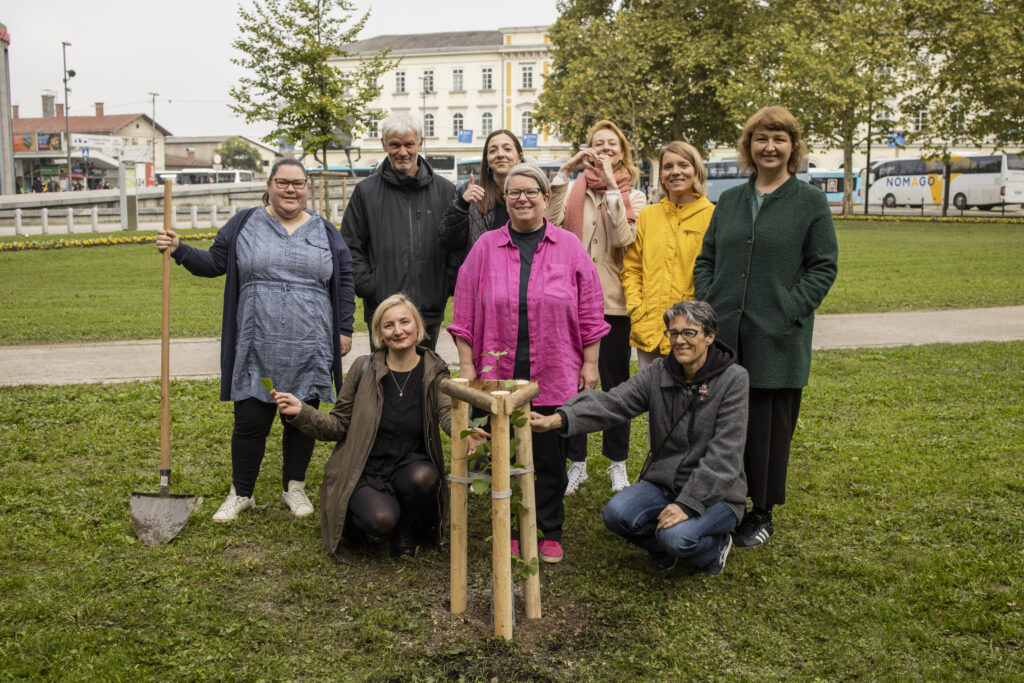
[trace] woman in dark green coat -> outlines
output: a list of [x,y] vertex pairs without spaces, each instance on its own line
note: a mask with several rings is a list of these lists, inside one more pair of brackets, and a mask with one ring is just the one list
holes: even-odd
[[763,107],[746,122],[738,147],[740,162],[751,174],[750,181],[721,194],[694,269],[696,297],[711,302],[720,320],[719,339],[738,351],[740,363],[750,375],[750,403],[744,463],[751,506],[734,534],[736,547],[753,547],[763,544],[774,532],[772,508],[785,502],[785,483],[791,442],[800,407],[801,393],[809,378],[814,313],[836,279],[838,248],[829,203],[821,190],[795,177],[807,153],[794,116],[782,106]]

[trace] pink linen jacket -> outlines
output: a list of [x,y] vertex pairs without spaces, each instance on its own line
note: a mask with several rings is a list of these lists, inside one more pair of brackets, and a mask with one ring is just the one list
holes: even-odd
[[[583,347],[601,339],[611,327],[604,319],[604,300],[597,270],[578,239],[546,220],[546,231],[533,259],[527,293],[527,317],[529,325],[531,379],[539,383],[539,395],[534,404],[541,406],[559,406],[578,392],[579,373],[583,362]],[[474,365],[479,379],[511,379],[518,332],[519,250],[512,241],[507,225],[486,233],[476,242],[459,271],[454,298],[453,324],[447,328],[452,337],[465,339],[472,347]],[[494,363],[493,356],[482,354],[509,349]],[[485,373],[480,370],[489,365],[496,367]]]

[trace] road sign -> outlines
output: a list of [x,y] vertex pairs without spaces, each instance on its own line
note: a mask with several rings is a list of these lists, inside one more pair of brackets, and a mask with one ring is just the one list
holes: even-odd
[[532,134],[523,134],[522,139],[522,146],[525,148],[537,148],[538,136],[539,135],[530,133]]
[[473,139],[473,132],[474,131],[470,130],[463,129],[459,131],[458,138],[458,143],[472,143]]
[[83,160],[85,160],[89,159],[89,148],[87,147],[83,147],[81,151],[81,156]]

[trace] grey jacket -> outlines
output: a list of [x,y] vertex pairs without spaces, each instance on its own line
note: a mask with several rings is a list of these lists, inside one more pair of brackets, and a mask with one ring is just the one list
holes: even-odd
[[639,477],[657,485],[689,514],[702,515],[708,507],[720,501],[726,502],[739,520],[745,510],[746,488],[743,459],[747,423],[749,382],[747,371],[735,363],[735,352],[716,340],[709,349],[708,360],[688,385],[677,380],[666,366],[667,359],[657,359],[649,367],[608,391],[585,391],[573,397],[560,409],[566,420],[562,432],[568,435],[599,431],[627,421],[644,412],[649,412],[651,451]]

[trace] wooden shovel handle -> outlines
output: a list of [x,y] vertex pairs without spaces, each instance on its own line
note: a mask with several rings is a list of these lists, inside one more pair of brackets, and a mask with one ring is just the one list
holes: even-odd
[[[161,401],[160,424],[160,468],[162,482],[164,472],[168,473],[169,480],[170,460],[169,380],[169,364],[170,290],[170,249],[163,251],[162,266],[162,309],[161,332]],[[167,180],[164,186],[164,231],[171,230],[172,194],[172,181]]]

